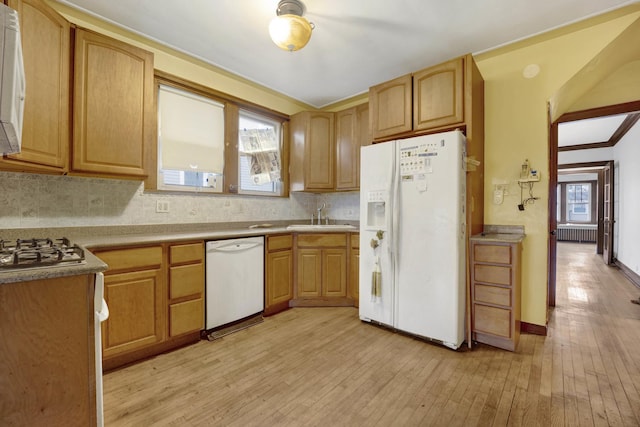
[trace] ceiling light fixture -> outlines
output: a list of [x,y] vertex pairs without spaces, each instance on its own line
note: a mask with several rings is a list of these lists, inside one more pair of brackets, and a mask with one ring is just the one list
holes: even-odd
[[294,51],[298,50],[304,47],[310,39],[314,25],[308,21],[303,16],[305,9],[304,4],[298,0],[281,0],[278,4],[276,11],[277,16],[272,20],[269,26],[269,31],[271,38],[275,44],[283,50]]

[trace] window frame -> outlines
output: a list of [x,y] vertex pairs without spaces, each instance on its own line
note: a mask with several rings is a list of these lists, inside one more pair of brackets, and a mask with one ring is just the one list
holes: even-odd
[[[145,190],[161,192],[170,192],[215,195],[224,195],[239,194],[243,196],[284,197],[289,197],[289,115],[256,104],[190,81],[159,70],[155,70],[154,77],[154,103],[156,111],[158,106],[158,86],[163,85],[190,92],[196,95],[202,96],[224,104],[224,139],[225,143],[224,156],[224,169],[222,177],[223,187],[220,192],[207,192],[200,190],[179,189],[173,190],[161,189],[158,184],[158,142],[156,134],[154,149],[149,155],[149,163],[153,168],[145,181]],[[239,160],[238,145],[239,113],[240,109],[265,118],[282,123],[281,132],[281,189],[280,193],[246,192],[239,193]],[[157,130],[157,125],[153,128]]]
[[[597,190],[598,182],[595,180],[581,180],[579,181],[570,181],[558,182],[556,191],[559,192],[557,203],[557,205],[560,211],[560,215],[557,219],[558,224],[576,223],[577,224],[598,224],[597,209],[599,202],[597,198]],[[590,210],[590,221],[580,221],[576,220],[570,221],[567,219],[568,215],[567,209],[568,205],[567,194],[567,185],[579,185],[581,184],[589,184],[590,186],[589,198]]]

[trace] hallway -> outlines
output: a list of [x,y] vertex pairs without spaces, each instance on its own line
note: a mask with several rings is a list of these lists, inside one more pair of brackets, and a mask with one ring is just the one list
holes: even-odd
[[571,424],[573,419],[579,425],[640,425],[640,306],[629,302],[640,295],[640,290],[627,280],[617,268],[605,266],[601,256],[596,254],[594,245],[559,242],[557,261],[557,285],[556,306],[551,313],[548,336],[553,344],[553,370],[562,370],[562,376],[552,375],[552,411],[555,406],[553,400],[564,399],[564,424]]

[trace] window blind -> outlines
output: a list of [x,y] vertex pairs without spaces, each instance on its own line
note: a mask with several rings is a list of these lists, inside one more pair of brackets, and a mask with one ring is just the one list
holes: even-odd
[[159,149],[161,153],[161,169],[166,170],[175,170],[208,172],[222,174],[224,166],[224,105],[210,99],[172,87],[160,85],[158,97],[159,142]]

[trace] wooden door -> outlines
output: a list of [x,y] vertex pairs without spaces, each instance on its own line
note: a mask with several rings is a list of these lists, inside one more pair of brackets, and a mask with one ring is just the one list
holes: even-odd
[[347,258],[346,249],[334,248],[336,249],[322,249],[322,296],[333,297],[347,297]]
[[358,157],[359,159],[359,142],[356,134],[358,117],[356,107],[338,112],[335,117],[336,133],[336,190],[356,190],[358,187],[359,179]]
[[291,300],[293,296],[293,255],[292,250],[283,250],[285,251],[272,252],[267,254],[266,271],[267,269],[266,288],[266,308],[281,303]]
[[20,153],[10,155],[0,163],[3,169],[35,170],[53,172],[66,172],[68,168],[68,148],[70,144],[69,102],[71,97],[69,81],[70,77],[70,23],[41,0],[10,0],[7,5],[18,11],[20,24],[26,83],[26,91],[21,149]]
[[317,297],[321,295],[322,283],[322,251],[319,249],[298,249],[297,262],[297,285],[296,287],[297,297]]
[[[145,156],[149,156],[155,142],[155,121],[153,71],[153,55],[147,51],[90,31],[78,29],[75,35],[74,84],[74,122],[72,171],[121,176],[146,176],[145,165]],[[155,165],[149,165],[155,174]]]
[[105,358],[126,352],[139,349],[162,341],[165,335],[165,317],[166,303],[163,299],[162,269],[150,269],[139,271],[105,275],[105,297],[110,313],[109,318],[102,324],[103,354]]
[[315,190],[330,190],[334,188],[334,157],[335,149],[334,126],[334,113],[310,112],[308,119],[306,133],[304,166],[305,164],[305,185],[306,189]]
[[383,139],[391,136],[412,131],[412,76],[409,74],[387,82],[371,87],[369,91],[369,102],[371,126],[372,135],[374,139]]
[[613,208],[614,204],[614,176],[613,178],[614,168],[613,161],[609,161],[603,169],[604,176],[603,178],[604,186],[603,223],[603,256],[604,262],[608,265],[613,263],[613,238],[614,216]]
[[464,122],[464,77],[463,73],[464,65],[464,58],[457,59],[414,73],[413,78],[413,130],[433,129],[453,125]]

